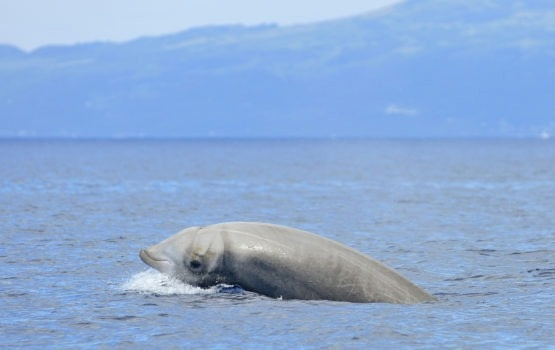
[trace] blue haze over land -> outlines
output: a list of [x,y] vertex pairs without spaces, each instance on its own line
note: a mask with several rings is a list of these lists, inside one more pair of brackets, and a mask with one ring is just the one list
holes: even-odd
[[125,43],[94,43],[71,46],[46,47],[27,53],[10,46],[0,46],[0,137],[361,137],[549,137],[555,133],[555,3],[551,1],[450,1],[423,0],[403,2],[388,8],[354,17],[298,26],[228,26],[199,28],[171,35],[139,39]]

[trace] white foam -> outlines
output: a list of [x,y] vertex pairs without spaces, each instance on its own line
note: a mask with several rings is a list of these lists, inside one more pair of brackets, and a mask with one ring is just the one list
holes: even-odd
[[163,274],[153,269],[151,269],[135,274],[121,285],[121,290],[137,292],[145,294],[168,295],[180,295],[203,294],[215,294],[218,290],[216,287],[205,289],[198,287],[192,286],[181,281]]

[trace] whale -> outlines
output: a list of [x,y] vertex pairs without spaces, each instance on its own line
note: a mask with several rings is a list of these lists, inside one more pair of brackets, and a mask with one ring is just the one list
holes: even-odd
[[204,226],[189,227],[148,248],[140,250],[140,257],[144,263],[161,272],[193,286],[208,288],[218,285],[238,285],[244,290],[279,299],[324,300],[363,303],[382,303],[411,304],[434,301],[435,298],[391,268],[368,256],[341,243],[304,230],[274,224],[257,222],[227,222]]

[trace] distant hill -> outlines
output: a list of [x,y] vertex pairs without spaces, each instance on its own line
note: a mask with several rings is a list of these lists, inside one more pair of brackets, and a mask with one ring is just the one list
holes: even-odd
[[143,38],[122,44],[94,43],[71,46],[45,47],[29,53],[7,46],[0,46],[0,137],[210,137],[543,137],[555,136],[555,2],[548,0],[523,1],[410,0],[391,7],[350,18],[311,24],[285,27],[271,25],[254,27],[230,26],[200,28],[160,37]]

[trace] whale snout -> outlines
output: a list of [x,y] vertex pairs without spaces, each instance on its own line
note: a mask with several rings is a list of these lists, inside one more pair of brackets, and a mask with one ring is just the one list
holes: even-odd
[[150,265],[150,261],[152,261],[152,260],[145,249],[141,249],[139,255],[141,259],[145,264]]
[[155,254],[155,253],[148,249],[141,249],[139,255],[142,261],[146,264],[158,270],[158,271],[167,273],[173,263],[165,257],[159,256]]

